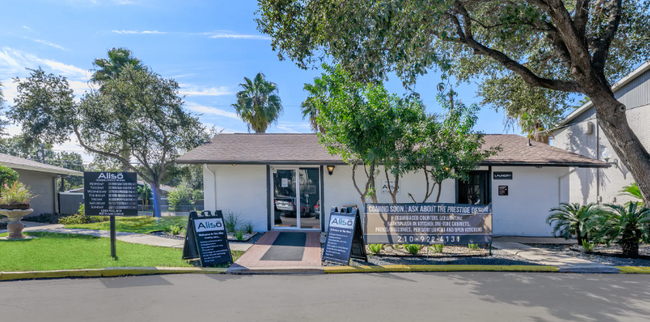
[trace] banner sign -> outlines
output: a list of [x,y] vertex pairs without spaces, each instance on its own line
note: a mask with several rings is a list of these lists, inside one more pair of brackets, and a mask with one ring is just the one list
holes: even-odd
[[84,195],[85,215],[90,216],[138,216],[138,195],[137,191],[138,187],[136,173],[130,172],[84,172]]
[[329,223],[326,243],[324,248],[322,260],[327,260],[340,263],[347,265],[351,257],[362,259],[367,262],[367,256],[365,250],[365,244],[363,240],[359,214],[357,208],[342,208],[340,213],[333,206],[329,219]]
[[426,204],[365,204],[365,242],[369,244],[433,244],[437,243],[450,244],[466,244],[473,243],[486,244],[492,242],[492,205],[471,205],[463,204],[430,203]]
[[225,228],[221,211],[217,210],[213,216],[210,211],[204,211],[199,214],[195,211],[190,212],[183,252],[183,259],[194,259],[199,258],[202,267],[208,267],[220,264],[233,262],[227,238],[227,232]]

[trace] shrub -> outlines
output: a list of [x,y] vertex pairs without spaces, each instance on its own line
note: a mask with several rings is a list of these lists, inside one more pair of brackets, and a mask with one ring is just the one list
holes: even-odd
[[63,218],[71,215],[66,214],[50,213],[49,213],[43,213],[41,214],[36,216],[32,216],[24,218],[23,221],[29,221],[33,222],[46,223],[55,224],[59,223],[60,218]]
[[589,241],[589,234],[590,226],[589,222],[603,211],[595,204],[580,205],[579,203],[568,204],[570,203],[561,203],[560,207],[551,209],[551,214],[546,218],[546,223],[552,226],[552,232],[555,237],[562,237],[569,240],[572,236],[576,236],[578,244],[582,244],[583,239]]
[[638,186],[636,182],[631,184],[623,187],[620,194],[618,195],[622,195],[631,197],[637,200],[638,201],[640,206],[644,206],[643,199],[642,195]]
[[183,183],[175,188],[169,193],[168,197],[168,201],[171,209],[176,211],[180,209],[180,206],[194,205],[197,200],[203,199],[203,195],[202,191],[198,190],[194,190],[187,184]]
[[2,193],[0,196],[0,204],[28,204],[30,200],[36,197],[31,194],[28,187],[20,182],[16,181],[13,184],[2,187]]
[[233,232],[237,229],[236,228],[240,222],[239,215],[232,212],[227,212],[224,217],[224,224],[227,230],[227,232]]
[[236,233],[235,235],[236,239],[240,241],[244,239],[243,237],[243,233],[241,229],[241,227]]
[[409,253],[414,255],[419,253],[420,249],[421,249],[421,245],[415,244],[408,244],[404,245],[404,247]]
[[66,225],[79,224],[85,224],[89,223],[89,219],[87,216],[80,214],[74,214],[76,215],[69,216],[62,218],[59,219],[59,223],[62,224]]
[[435,253],[441,253],[443,252],[444,244],[434,244],[429,248]]
[[17,172],[14,170],[8,167],[4,166],[0,164],[0,195],[2,195],[2,190],[5,186],[9,186],[13,185],[16,181],[18,181],[19,176]]
[[593,252],[594,246],[594,244],[590,242],[586,241],[588,240],[583,240],[582,243],[583,250],[586,252]]
[[169,228],[171,234],[174,235],[178,235],[182,232],[183,228],[183,226],[174,224],[176,225],[171,225]]
[[376,254],[380,253],[383,249],[384,245],[382,244],[369,244],[368,246],[371,253]]
[[631,202],[624,206],[608,204],[608,211],[600,213],[596,220],[592,221],[591,226],[594,232],[594,238],[609,245],[613,242],[621,246],[624,255],[632,257],[638,256],[639,242],[650,242],[650,209],[644,207],[640,207],[638,202]]
[[468,243],[468,248],[471,250],[478,250],[479,248],[478,244],[474,244],[470,243],[469,245]]
[[85,215],[85,205],[83,202],[78,209],[78,214],[81,214]]
[[253,224],[250,220],[243,225],[243,229],[245,233],[250,234],[254,233],[253,232],[254,225]]

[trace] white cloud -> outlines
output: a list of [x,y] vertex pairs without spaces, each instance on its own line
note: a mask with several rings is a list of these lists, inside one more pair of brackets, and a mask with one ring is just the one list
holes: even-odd
[[230,118],[240,120],[239,116],[236,113],[213,107],[206,106],[191,102],[187,102],[186,107],[190,110],[199,113],[211,115],[221,116]]
[[224,38],[243,39],[253,39],[268,40],[272,39],[270,37],[262,35],[248,35],[244,34],[224,33],[217,33],[212,35],[208,38],[214,38],[212,39],[219,38]]
[[305,122],[295,122],[281,121],[274,127],[276,128],[283,131],[287,133],[306,133],[311,132],[310,124]]
[[167,34],[167,32],[163,32],[155,30],[150,30],[152,31],[146,30],[142,31],[132,30],[112,30],[113,33],[124,34]]
[[184,95],[207,96],[217,96],[230,95],[234,93],[230,91],[224,86],[217,88],[213,87],[207,88],[202,88],[194,85],[186,84],[180,84],[181,89],[180,93]]
[[26,39],[32,40],[32,41],[43,44],[49,46],[59,49],[63,50],[67,50],[65,48],[59,45],[45,40],[37,39],[26,37]]
[[7,47],[3,47],[0,51],[0,78],[5,78],[9,77],[27,75],[25,68],[36,68],[41,65],[47,71],[48,68],[69,78],[76,79],[88,79],[90,75],[89,71],[75,66],[66,64],[53,60],[40,58],[35,55],[11,48]]

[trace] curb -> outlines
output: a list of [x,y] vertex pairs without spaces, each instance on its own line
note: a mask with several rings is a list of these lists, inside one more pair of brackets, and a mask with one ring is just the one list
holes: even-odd
[[76,277],[107,277],[145,275],[168,274],[186,274],[191,273],[214,274],[225,274],[226,268],[202,268],[190,267],[186,268],[180,267],[124,267],[122,268],[88,269],[68,270],[38,271],[16,272],[0,272],[0,281],[20,280],[29,279],[46,279]]
[[646,267],[628,266],[616,266],[619,270],[620,274],[650,274],[650,267]]
[[387,272],[471,272],[480,271],[503,272],[559,272],[559,268],[555,266],[516,265],[386,265],[384,266],[334,266],[324,267],[324,273],[328,274],[347,273],[364,273]]

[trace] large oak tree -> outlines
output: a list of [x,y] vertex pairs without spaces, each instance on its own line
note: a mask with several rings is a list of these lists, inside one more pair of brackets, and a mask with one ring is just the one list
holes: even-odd
[[295,61],[300,67],[307,68],[327,57],[361,80],[384,79],[388,73],[395,72],[408,86],[414,83],[417,77],[437,68],[449,73],[461,80],[479,79],[482,97],[496,108],[504,108],[512,115],[520,115],[522,111],[510,111],[523,108],[527,114],[550,115],[557,119],[572,106],[572,99],[576,94],[588,97],[593,103],[599,123],[613,148],[638,184],[646,202],[650,202],[650,155],[628,124],[625,105],[617,101],[611,89],[612,82],[631,70],[634,66],[650,57],[650,24],[649,1],[597,0],[351,0],[343,1],[259,0],[258,29],[274,38],[272,44],[281,59],[287,57]]

